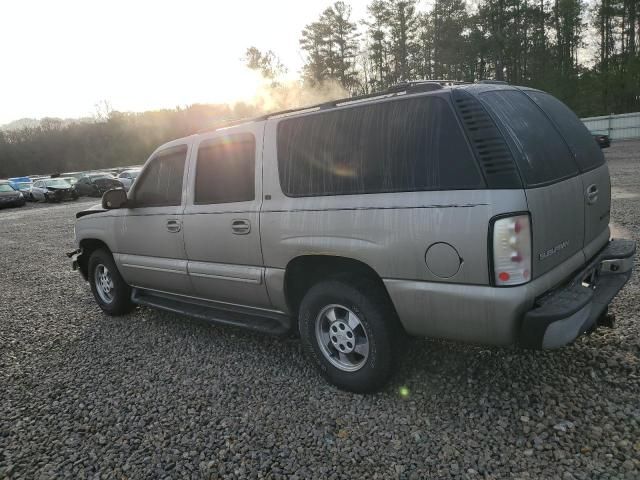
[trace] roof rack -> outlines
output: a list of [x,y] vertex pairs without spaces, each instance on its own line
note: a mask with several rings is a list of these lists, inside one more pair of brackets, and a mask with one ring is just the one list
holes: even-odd
[[493,84],[504,85],[508,85],[508,82],[504,81],[496,80],[480,80],[475,83],[482,84]]
[[[338,99],[313,105],[294,108],[277,111],[255,117],[246,118],[222,123],[213,127],[200,130],[196,133],[212,132],[217,130],[242,124],[266,120],[271,118],[282,117],[297,113],[309,112],[334,108],[340,106],[368,101],[372,99],[403,95],[408,94],[415,94],[438,90],[448,87],[471,84],[473,82],[468,82],[442,79],[406,81],[400,82],[389,87],[385,90],[371,93]],[[506,82],[488,81],[481,81],[477,83],[504,83]]]

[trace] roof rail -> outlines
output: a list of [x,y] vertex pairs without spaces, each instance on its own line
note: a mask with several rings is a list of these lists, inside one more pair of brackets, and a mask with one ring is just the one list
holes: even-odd
[[204,128],[196,131],[197,134],[211,132],[221,129],[230,127],[259,120],[262,117],[248,117],[235,120],[231,120],[217,124],[211,127]]
[[487,79],[489,80],[480,80],[475,83],[482,84],[491,84],[508,85],[508,82],[504,81],[497,80],[493,80]]
[[265,120],[272,118],[287,116],[296,113],[309,112],[317,110],[322,110],[334,108],[339,106],[362,102],[377,98],[381,98],[409,94],[414,94],[437,90],[447,87],[461,85],[470,84],[470,82],[442,79],[426,80],[417,80],[400,82],[389,87],[385,90],[361,95],[341,98],[326,102],[311,105],[277,111],[254,117],[246,118],[227,122],[208,128],[198,130],[197,133],[205,133],[242,124]]

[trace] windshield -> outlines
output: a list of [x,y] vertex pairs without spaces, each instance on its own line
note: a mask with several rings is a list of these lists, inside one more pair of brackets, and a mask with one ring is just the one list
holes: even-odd
[[0,184],[0,192],[12,192],[16,190],[11,186],[12,185],[7,184]]
[[54,180],[49,180],[45,182],[45,186],[48,187],[69,187],[70,185],[66,180],[62,179],[52,179]]
[[31,187],[32,183],[30,182],[20,182],[15,184],[16,188],[21,189],[28,189]]
[[136,170],[138,171],[133,171],[129,172],[131,179],[136,179],[140,172],[140,170]]

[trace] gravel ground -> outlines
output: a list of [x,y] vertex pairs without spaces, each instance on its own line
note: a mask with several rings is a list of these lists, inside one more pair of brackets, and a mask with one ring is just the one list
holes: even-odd
[[[557,352],[540,352],[486,348],[421,339],[415,341],[387,390],[367,397],[345,393],[328,386],[302,358],[298,340],[264,337],[144,308],[122,318],[108,318],[96,307],[88,287],[71,268],[63,253],[72,249],[73,212],[95,201],[48,206],[30,206],[0,212],[0,478],[415,478],[640,478],[640,347],[638,317],[640,294],[637,272],[612,306],[618,321],[616,330],[602,329]],[[614,188],[613,218],[618,230],[640,241],[640,142],[618,142],[608,152]]]

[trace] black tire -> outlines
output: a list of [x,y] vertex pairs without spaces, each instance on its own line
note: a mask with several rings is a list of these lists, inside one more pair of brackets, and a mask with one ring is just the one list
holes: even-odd
[[[357,393],[365,393],[379,390],[386,384],[393,372],[398,352],[398,345],[404,333],[385,291],[375,281],[361,280],[337,279],[324,281],[315,285],[305,294],[299,309],[299,330],[304,351],[328,381],[341,389]],[[369,351],[363,365],[354,371],[345,371],[332,364],[325,355],[316,334],[316,325],[322,312],[331,305],[341,305],[352,311],[359,319],[369,344]]]
[[[88,277],[92,292],[97,303],[104,312],[111,316],[116,316],[128,313],[136,307],[131,301],[131,288],[122,278],[116,266],[112,256],[108,251],[101,249],[97,249],[91,254],[88,264]],[[98,292],[98,288],[96,284],[96,269],[101,266],[107,267],[113,283],[113,299],[109,302],[105,301]]]

